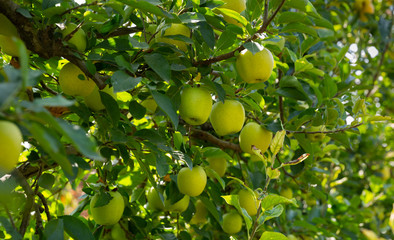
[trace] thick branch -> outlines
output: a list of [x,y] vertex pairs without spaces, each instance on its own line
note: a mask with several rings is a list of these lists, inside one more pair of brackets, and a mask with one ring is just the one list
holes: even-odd
[[220,147],[221,148],[231,149],[237,152],[243,152],[238,144],[236,144],[222,140],[207,132],[202,130],[196,129],[191,129],[193,138],[194,137],[212,143]]

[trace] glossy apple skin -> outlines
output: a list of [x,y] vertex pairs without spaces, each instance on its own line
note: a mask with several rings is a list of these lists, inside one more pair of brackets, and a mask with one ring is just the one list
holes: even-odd
[[186,26],[182,24],[173,24],[168,28],[166,29],[164,34],[163,36],[158,38],[157,40],[160,42],[162,42],[174,45],[178,47],[181,50],[185,52],[187,51],[187,43],[183,42],[184,41],[176,40],[171,38],[167,38],[164,36],[178,35],[182,35],[186,37],[190,37],[190,29]]
[[[223,177],[226,171],[227,167],[227,161],[225,158],[221,157],[210,157],[212,158],[207,158],[209,165],[208,167],[215,171],[219,176],[219,177]],[[207,175],[212,178],[216,178],[212,175],[209,174],[209,173]]]
[[239,132],[242,128],[244,124],[245,120],[245,111],[243,105],[239,101],[235,100],[225,100],[224,103],[220,101],[215,103],[212,108],[210,116],[210,121],[217,135],[222,136],[232,134]]
[[257,198],[256,196],[253,196],[253,194],[247,190],[245,189],[241,189],[238,194],[239,198],[239,202],[241,207],[245,209],[249,215],[249,216],[253,216],[257,214],[258,205]]
[[[102,102],[100,94],[98,87],[95,87],[91,94],[90,94],[84,98],[86,105],[90,108],[95,111],[99,111],[105,109],[105,107],[103,103]],[[109,94],[110,95],[115,99],[116,99],[116,95],[114,92],[112,87],[110,87],[107,85],[102,91]]]
[[227,213],[223,215],[223,226],[222,224],[223,231],[231,235],[234,234],[238,233],[242,228],[242,225],[243,221],[241,215],[234,211],[233,212]]
[[204,88],[200,87],[188,87],[183,90],[181,97],[181,102],[179,110],[181,116],[188,124],[193,125],[200,125],[206,122],[210,115],[212,107],[212,98],[208,90]]
[[152,187],[148,192],[147,196],[148,204],[149,202],[149,207],[154,210],[163,211],[165,208],[163,203],[160,198],[160,197],[155,188]]
[[271,142],[272,138],[272,132],[269,131],[265,129],[261,126],[255,122],[248,122],[243,128],[239,136],[239,143],[242,150],[243,151],[250,154],[255,154],[252,150],[252,145],[256,146],[263,153],[267,150]]
[[191,171],[190,168],[186,167],[182,168],[179,172],[177,178],[177,183],[179,191],[184,194],[193,197],[200,195],[203,191],[206,185],[207,181],[207,176],[204,169],[200,166],[195,166]]
[[[222,0],[224,3],[222,7],[228,9],[233,10],[238,13],[239,13],[243,12],[246,8],[246,1],[244,0]],[[224,20],[229,23],[237,25],[241,27],[242,27],[242,24],[239,23],[234,19],[230,17],[226,16],[224,16]]]
[[61,68],[59,75],[59,83],[64,93],[71,96],[81,96],[85,97],[91,94],[94,89],[96,85],[93,80],[89,79],[77,66],[71,63],[67,63]]
[[1,120],[0,123],[0,176],[5,173],[11,172],[15,167],[18,161],[20,154],[22,150],[22,140],[23,140],[21,132],[17,125],[9,121]]
[[[84,52],[86,48],[87,41],[86,38],[86,34],[82,28],[79,28],[74,34],[68,41],[68,43],[72,45],[74,47],[80,52]],[[63,38],[64,38],[71,33],[77,28],[77,25],[73,23],[69,23],[66,27],[66,28],[62,30],[62,34]]]
[[201,200],[197,200],[195,206],[196,210],[191,220],[190,219],[190,224],[202,224],[206,222],[207,222],[208,211],[205,206],[203,202]]
[[238,73],[242,80],[248,83],[259,83],[264,82],[270,78],[273,68],[274,64],[274,60],[272,55],[270,51],[266,48],[265,48],[259,52],[258,52],[253,55],[249,50],[245,50],[241,52],[237,58],[236,63],[236,68]]
[[152,98],[148,98],[144,100],[141,103],[142,106],[145,107],[148,113],[152,114],[156,111],[157,107],[157,105],[156,101]]
[[99,198],[98,194],[92,197],[90,205],[90,210],[93,218],[96,223],[100,225],[112,225],[117,223],[121,218],[122,217],[125,206],[124,204],[124,200],[122,196],[119,192],[109,192],[109,193],[112,197],[108,204],[100,207],[94,207],[96,203]]
[[190,198],[188,195],[184,195],[184,197],[180,200],[173,204],[171,204],[169,199],[166,199],[165,202],[165,210],[172,212],[179,213],[185,212],[187,208],[188,208],[190,200]]

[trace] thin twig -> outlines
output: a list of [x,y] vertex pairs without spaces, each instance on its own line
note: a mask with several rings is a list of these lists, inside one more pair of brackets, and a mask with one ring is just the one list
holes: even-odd
[[299,134],[303,133],[304,134],[310,134],[325,133],[329,133],[327,134],[334,133],[343,132],[348,130],[351,129],[358,127],[364,124],[365,123],[358,123],[358,124],[351,126],[339,129],[327,131],[298,131],[286,130],[286,132],[290,133]]
[[11,214],[5,202],[2,202],[2,203],[7,214],[9,218],[11,224],[14,229],[17,230],[17,229],[15,225],[15,223]]
[[58,95],[58,93],[52,89],[47,86],[43,81],[40,81],[40,84],[44,90],[45,90],[53,95]]
[[51,219],[50,211],[49,210],[48,203],[46,199],[42,193],[41,192],[37,192],[37,195],[40,199],[44,207],[47,218],[48,221],[52,220]]
[[98,1],[94,1],[96,2],[81,4],[75,7],[68,9],[59,15],[62,16],[71,12],[79,8],[91,6],[96,5],[98,5]]

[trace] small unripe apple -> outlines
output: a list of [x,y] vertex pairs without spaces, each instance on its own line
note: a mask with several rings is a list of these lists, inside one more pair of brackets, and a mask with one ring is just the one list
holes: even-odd
[[200,125],[204,123],[208,120],[212,107],[212,98],[208,90],[204,88],[200,87],[188,87],[183,90],[181,97],[181,102],[179,110],[181,116],[188,124],[193,125]]
[[165,207],[163,203],[160,198],[160,197],[155,188],[152,187],[148,192],[147,196],[148,204],[149,202],[149,207],[153,209],[154,210],[162,211],[166,208]]
[[[239,13],[243,12],[246,8],[246,1],[244,0],[222,0],[224,3],[222,7],[223,8],[229,9]],[[241,27],[242,27],[242,25],[232,18],[227,16],[224,16],[224,20],[229,23],[237,25]]]
[[[215,171],[219,176],[219,177],[223,177],[226,171],[227,167],[227,161],[225,158],[221,157],[208,157],[207,160],[209,164],[208,167]],[[216,178],[212,175],[208,173],[208,176],[212,178]]]
[[203,191],[206,185],[207,181],[207,176],[204,169],[200,166],[195,166],[191,171],[190,168],[186,167],[182,168],[179,172],[177,178],[177,185],[180,192],[187,195],[192,197],[200,195]]
[[11,122],[3,120],[0,120],[0,177],[4,173],[8,173],[12,171],[15,167],[18,161],[20,154],[22,150],[22,140],[23,140],[21,132],[18,127],[18,126]]
[[[83,29],[81,28],[79,28],[68,41],[68,43],[72,45],[74,47],[80,52],[84,52],[86,48],[87,41],[86,40],[86,35]],[[71,33],[77,28],[77,25],[73,23],[69,23],[61,32],[63,37],[64,38]]]
[[112,198],[106,205],[99,207],[95,207],[95,205],[99,198],[99,194],[94,195],[91,200],[90,205],[90,210],[93,218],[96,223],[100,225],[112,225],[117,223],[121,218],[122,217],[125,206],[124,200],[122,196],[119,192],[109,192]]
[[274,64],[274,60],[272,55],[270,51],[266,48],[254,54],[248,50],[242,51],[238,56],[236,60],[236,68],[238,73],[242,80],[248,83],[259,83],[264,82],[270,78],[273,68]]
[[10,36],[14,36],[18,37],[19,35],[17,29],[13,23],[3,14],[0,14],[0,35]]
[[[92,93],[85,97],[84,100],[87,106],[90,108],[95,111],[99,111],[105,109],[105,107],[102,102],[99,90],[97,86],[96,86],[92,92]],[[116,95],[114,92],[112,87],[110,87],[107,85],[102,91],[109,94],[110,95],[115,99],[116,99]]]
[[190,29],[186,26],[182,24],[173,24],[168,28],[166,29],[164,35],[160,37],[157,38],[157,41],[166,43],[171,44],[176,46],[181,50],[185,52],[187,51],[187,43],[183,41],[170,38],[166,38],[165,36],[178,35],[182,35],[186,37],[190,37]]
[[249,215],[249,216],[253,216],[257,214],[258,207],[258,203],[257,196],[254,194],[253,194],[246,189],[243,189],[238,192],[240,206],[246,210]]
[[67,63],[61,68],[59,75],[59,83],[64,93],[68,95],[75,96],[81,96],[85,97],[91,94],[96,86],[95,82],[87,77],[77,66],[71,63]]
[[196,210],[191,220],[190,219],[190,224],[201,224],[207,222],[207,218],[208,212],[204,204],[201,200],[197,200],[195,206]]
[[224,103],[220,101],[215,103],[212,108],[210,116],[210,121],[217,135],[222,136],[231,134],[239,132],[242,128],[245,120],[245,111],[243,105],[239,101],[233,100],[225,100]]
[[111,234],[112,240],[122,240],[127,239],[126,233],[125,232],[122,228],[119,223],[118,223],[114,225],[111,230]]
[[280,192],[280,195],[289,199],[292,199],[293,197],[293,193],[291,188],[287,187],[283,188],[282,188]]
[[272,138],[272,132],[269,131],[265,129],[257,123],[255,122],[248,122],[243,128],[239,136],[239,143],[242,150],[243,151],[250,154],[254,154],[253,150],[252,149],[252,145],[256,147],[261,150],[261,153],[264,153],[268,148],[271,142]]
[[239,232],[242,228],[243,221],[241,215],[234,211],[233,212],[227,213],[223,215],[223,223],[222,225],[223,231],[231,235],[231,234],[235,234]]
[[155,100],[152,98],[148,98],[144,100],[141,103],[141,105],[145,107],[147,111],[147,112],[151,114],[155,112],[157,108],[157,104]]

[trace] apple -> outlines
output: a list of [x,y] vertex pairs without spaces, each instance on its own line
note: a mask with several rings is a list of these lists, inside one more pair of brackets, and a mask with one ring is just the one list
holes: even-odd
[[[86,48],[87,41],[86,39],[86,35],[83,29],[81,28],[79,28],[67,42],[74,47],[80,52],[84,52]],[[66,27],[60,32],[62,33],[62,37],[64,38],[71,33],[79,26],[73,23],[70,23],[66,25]]]
[[191,220],[190,219],[190,224],[202,224],[206,222],[207,222],[207,218],[208,212],[203,202],[199,199],[196,202],[195,206],[196,210]]
[[[96,86],[92,92],[88,96],[84,97],[84,100],[87,106],[93,110],[95,111],[99,111],[105,109],[105,107],[102,102],[98,87]],[[102,91],[109,94],[110,95],[115,99],[116,99],[116,95],[114,92],[112,87],[110,87],[107,85]]]
[[238,192],[240,206],[246,210],[249,215],[249,216],[253,216],[257,214],[258,207],[258,203],[257,196],[254,194],[253,194],[246,189],[243,189]]
[[144,100],[141,103],[141,105],[145,107],[148,113],[152,114],[156,111],[157,107],[157,104],[153,98],[148,98]]
[[360,14],[360,20],[364,22],[368,21],[368,18],[364,15],[367,14],[373,14],[375,9],[374,10],[374,6],[371,0],[356,0],[355,3],[355,7],[358,11]]
[[179,109],[180,116],[190,125],[201,125],[207,121],[211,112],[212,106],[212,98],[208,90],[204,88],[200,87],[188,87],[183,90],[181,97],[181,103]]
[[206,185],[207,181],[207,176],[204,169],[200,166],[195,166],[191,171],[190,168],[186,167],[182,168],[179,172],[177,178],[177,185],[180,192],[187,195],[192,197],[200,195],[203,191]]
[[67,63],[61,68],[59,75],[59,83],[64,93],[68,95],[75,96],[81,96],[85,97],[91,94],[94,89],[96,85],[93,80],[89,79],[77,66],[71,63]]
[[1,22],[0,29],[0,47],[2,51],[8,55],[13,56],[19,56],[19,53],[18,48],[16,44],[16,40],[20,38],[17,29],[13,23],[4,15],[0,13],[0,24]]
[[122,240],[127,239],[126,233],[125,232],[121,227],[119,223],[118,223],[114,225],[111,230],[111,236],[112,240]]
[[254,54],[246,49],[241,52],[238,56],[236,60],[236,68],[238,73],[242,80],[248,83],[258,83],[265,82],[271,75],[273,68],[274,64],[274,60],[272,55],[270,51],[266,48]]
[[162,211],[166,208],[165,207],[163,203],[160,198],[160,197],[155,188],[152,187],[148,192],[147,197],[148,203],[150,208],[154,210],[161,211]]
[[122,196],[119,192],[107,192],[111,195],[112,199],[106,205],[99,207],[95,207],[95,205],[99,198],[99,194],[94,195],[91,200],[90,205],[90,210],[93,218],[96,223],[100,225],[112,225],[117,223],[121,218],[122,217],[125,206],[124,200]]
[[210,116],[210,121],[217,135],[222,136],[231,134],[239,132],[242,128],[245,120],[245,111],[243,105],[239,101],[233,100],[225,100],[224,103],[220,101],[215,103],[212,108]]
[[[317,133],[313,134],[306,134],[308,139],[314,142],[323,140],[325,138],[326,134],[324,133]],[[313,126],[309,128],[308,132],[315,132],[322,131],[326,131],[326,130],[325,126]]]
[[18,37],[19,35],[16,27],[15,26],[5,15],[1,14],[0,15],[0,24],[1,22],[0,29],[0,35],[11,36],[13,36]]
[[252,145],[256,147],[261,150],[261,153],[264,153],[268,148],[271,142],[272,138],[272,132],[269,131],[265,129],[257,123],[255,122],[248,122],[243,128],[239,136],[239,143],[242,150],[243,151],[250,154],[255,154],[252,150]]
[[224,214],[223,217],[223,222],[222,227],[223,231],[231,235],[234,234],[238,233],[242,228],[243,221],[241,215],[234,211],[232,211],[232,212]]
[[171,44],[176,46],[181,50],[185,52],[187,51],[187,43],[183,41],[170,38],[166,38],[165,36],[179,35],[182,35],[186,37],[190,37],[190,29],[186,26],[182,24],[171,24],[171,26],[165,30],[164,35],[158,38],[157,40],[160,42]]
[[190,198],[188,195],[184,195],[184,197],[180,200],[177,202],[173,204],[171,204],[169,199],[166,199],[165,202],[165,210],[168,211],[177,213],[181,213],[185,211],[188,207],[189,206]]
[[[221,7],[223,8],[233,10],[238,13],[239,13],[243,12],[246,8],[246,1],[244,0],[222,0],[224,3],[225,4]],[[234,19],[230,17],[226,16],[224,16],[224,20],[229,23],[237,25],[241,27],[243,26],[240,24]]]
[[17,125],[11,122],[3,120],[0,120],[0,175],[11,172],[15,167],[18,161],[20,154],[22,150],[22,140],[23,140],[21,132]]
[[[208,160],[209,165],[208,167],[215,171],[219,176],[219,177],[223,177],[226,171],[227,167],[227,161],[225,158],[221,157],[210,157],[206,159]],[[215,178],[215,176],[208,173],[208,176],[212,178]]]
[[293,197],[293,193],[291,188],[287,187],[283,188],[282,188],[280,192],[280,195],[289,199],[292,199]]

